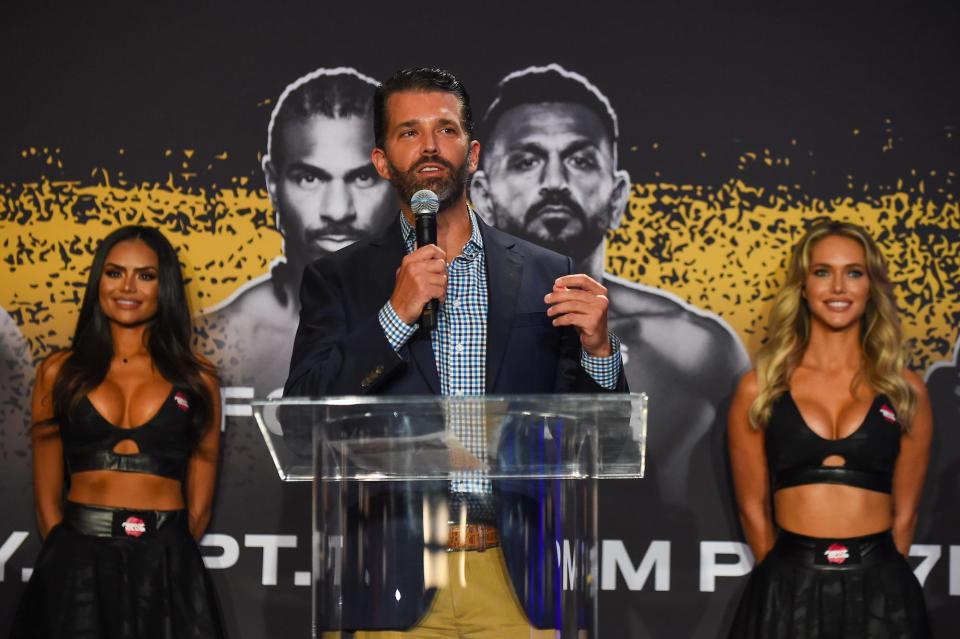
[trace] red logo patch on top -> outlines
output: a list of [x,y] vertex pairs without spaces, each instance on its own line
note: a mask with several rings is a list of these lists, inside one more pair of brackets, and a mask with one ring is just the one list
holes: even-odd
[[121,525],[126,535],[136,538],[147,532],[146,525],[143,519],[135,516],[129,516]]
[[177,391],[174,396],[174,400],[180,410],[185,412],[189,410],[189,404],[186,396],[182,391]]
[[887,422],[892,423],[896,423],[897,419],[895,413],[892,408],[885,404],[879,409],[882,416]]
[[824,553],[827,561],[832,564],[843,564],[850,556],[848,548],[840,543],[833,543],[828,547]]

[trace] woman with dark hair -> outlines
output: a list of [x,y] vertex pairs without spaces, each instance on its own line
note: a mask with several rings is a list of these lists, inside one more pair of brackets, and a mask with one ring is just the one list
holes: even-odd
[[929,457],[932,429],[930,404],[922,380],[904,367],[906,358],[890,280],[880,250],[864,229],[849,223],[827,222],[813,225],[793,249],[785,285],[774,300],[767,341],[757,356],[756,369],[743,376],[733,400],[728,421],[730,457],[742,527],[758,563],[751,576],[731,630],[730,637],[816,639],[860,637],[911,638],[931,636],[921,588],[905,560],[916,525],[917,510]]
[[129,225],[112,232],[100,244],[94,256],[71,348],[51,355],[38,367],[32,404],[35,500],[40,531],[46,539],[14,621],[12,637],[131,638],[141,637],[190,638],[223,637],[223,630],[216,598],[196,544],[210,518],[219,448],[219,391],[214,369],[192,352],[190,314],[176,252],[159,230]]

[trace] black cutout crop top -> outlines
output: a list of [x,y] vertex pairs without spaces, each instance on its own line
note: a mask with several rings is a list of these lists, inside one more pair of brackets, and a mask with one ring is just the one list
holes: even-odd
[[[67,423],[59,428],[68,473],[95,470],[108,470],[152,474],[180,481],[184,480],[189,459],[193,449],[191,430],[191,408],[187,393],[173,388],[158,411],[142,425],[131,428],[120,428],[105,419],[85,396],[71,413]],[[129,439],[136,443],[139,452],[131,454],[118,453],[113,450],[118,443]]]
[[[788,390],[775,401],[771,417],[765,430],[765,447],[769,473],[774,491],[794,486],[819,483],[841,484],[889,494],[892,490],[892,481],[895,463],[900,449],[901,428],[891,403],[885,395],[877,396],[859,427],[848,436],[837,440],[825,439],[810,429]],[[841,466],[823,466],[823,460],[832,455],[841,456],[845,463]]]

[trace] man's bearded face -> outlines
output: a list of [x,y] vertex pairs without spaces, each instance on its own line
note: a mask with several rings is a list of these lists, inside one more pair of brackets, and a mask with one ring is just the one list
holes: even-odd
[[[428,189],[437,194],[442,212],[461,197],[464,192],[470,176],[469,171],[468,156],[464,156],[458,164],[437,155],[424,156],[405,172],[399,169],[387,158],[391,177],[390,181],[397,190],[402,202],[409,202],[417,190]],[[438,165],[441,169],[435,172],[424,171],[425,168]]]
[[397,203],[389,183],[378,176],[370,160],[369,149],[372,145],[371,118],[357,117],[331,118],[316,114],[306,119],[288,121],[277,132],[284,149],[282,161],[271,164],[272,172],[268,174],[285,240],[287,259],[301,269],[314,259],[335,251],[379,230],[397,213]]
[[496,226],[503,230],[571,257],[577,262],[591,254],[604,240],[611,218],[612,194],[615,184],[612,144],[598,116],[586,107],[570,103],[544,103],[523,105],[508,110],[501,117],[493,134],[484,164]]

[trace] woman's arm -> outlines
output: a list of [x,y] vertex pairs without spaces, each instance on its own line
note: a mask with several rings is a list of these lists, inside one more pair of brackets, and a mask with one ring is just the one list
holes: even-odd
[[893,527],[892,532],[895,544],[902,554],[907,555],[916,528],[918,508],[929,459],[932,436],[932,412],[929,397],[924,383],[914,372],[906,371],[904,376],[916,393],[917,397],[916,410],[909,429],[902,434],[900,451],[894,471],[893,484]]
[[37,369],[31,407],[31,434],[33,457],[34,493],[36,514],[41,536],[45,538],[51,529],[62,520],[62,506],[64,477],[63,454],[59,424],[53,422],[54,412],[52,391],[61,366],[67,355],[67,351],[60,351],[46,358]]
[[731,404],[728,420],[728,445],[736,497],[742,528],[757,562],[761,561],[773,546],[774,533],[767,467],[764,445],[764,431],[752,428],[749,423],[748,411],[758,392],[756,374],[751,370],[741,378]]
[[211,395],[213,409],[203,434],[189,462],[186,484],[186,498],[189,517],[189,526],[192,536],[199,542],[210,520],[215,485],[220,442],[221,403],[219,387],[214,377],[204,374],[203,378]]

